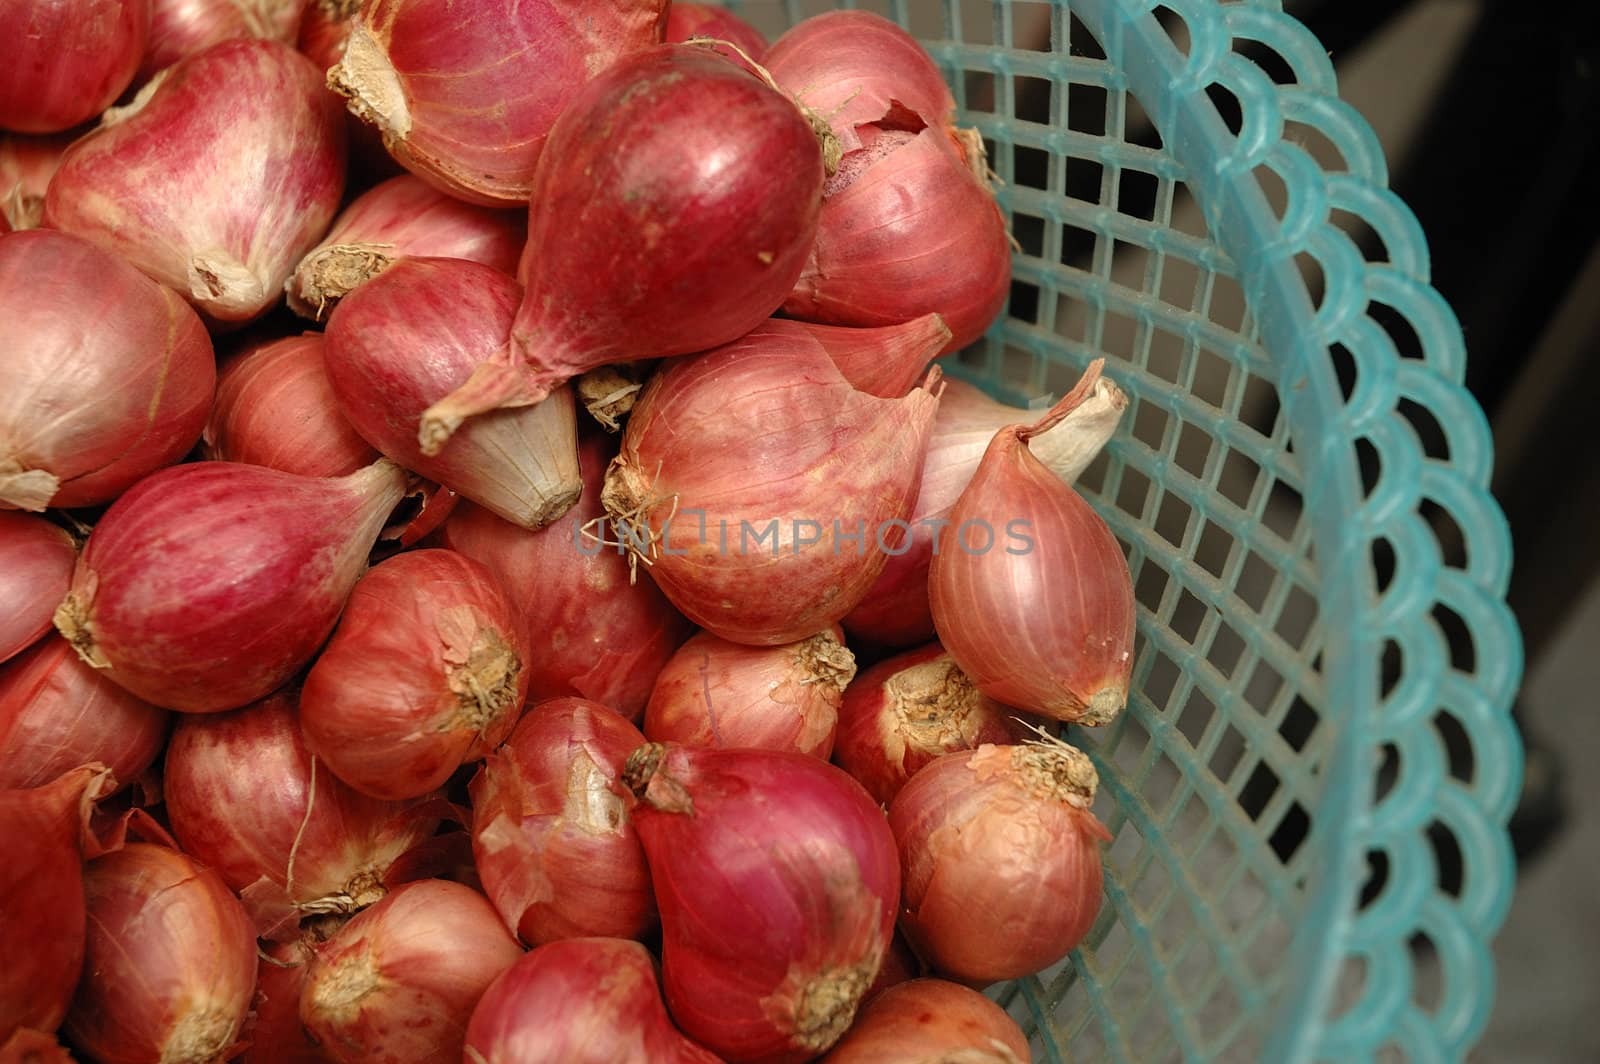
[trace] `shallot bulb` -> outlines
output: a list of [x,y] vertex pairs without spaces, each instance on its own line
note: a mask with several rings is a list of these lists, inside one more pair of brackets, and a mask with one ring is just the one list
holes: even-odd
[[26,136],[0,133],[0,224],[9,221],[11,229],[18,231],[36,228],[41,220],[45,193],[65,151],[76,138],[73,132],[47,136]]
[[320,244],[302,259],[286,285],[289,307],[303,317],[322,321],[341,298],[403,256],[449,258],[478,262],[511,275],[515,273],[527,234],[524,212],[498,211],[467,204],[442,193],[409,174],[387,180],[357,197],[336,219]]
[[892,937],[900,880],[892,838],[881,812],[860,786],[835,767],[805,755],[761,750],[696,748],[670,744],[648,744],[631,755],[623,778],[641,802],[632,815],[648,860],[662,919],[664,980],[667,1004],[675,1021],[691,1038],[731,1061],[800,1062],[826,1051],[849,1027],[861,997],[877,976]]
[[876,979],[862,997],[863,1008],[886,990],[892,987],[920,977],[925,969],[902,935],[897,930],[891,941],[890,947]]
[[257,962],[255,935],[241,905],[215,873],[173,849],[147,843],[132,843],[88,863],[83,878],[89,920],[83,977],[63,1028],[73,1044],[96,1060],[112,1064],[204,1064],[224,1057],[242,1028],[256,982]]
[[874,328],[850,328],[798,322],[788,323],[822,347],[846,379],[858,390],[884,398],[899,398],[907,394],[925,374],[928,367],[951,340],[951,331],[938,314],[929,313],[900,324]]
[[823,149],[811,123],[793,101],[726,59],[691,45],[664,45],[625,59],[583,89],[555,125],[532,187],[528,239],[518,274],[527,289],[505,348],[424,417],[424,436],[444,439],[467,417],[503,406],[531,403],[570,378],[602,364],[695,353],[738,339],[771,315],[793,288],[814,238],[825,172]]
[[[308,56],[319,69],[325,70],[338,64],[344,53],[352,24],[361,7],[360,0],[308,0],[304,7],[297,42],[298,49]],[[354,117],[350,116],[351,123],[361,124]]]
[[673,741],[697,746],[750,747],[798,752],[826,760],[832,752],[840,702],[856,671],[855,660],[835,627],[789,645],[752,647],[731,643],[705,631],[687,641],[661,671],[644,716],[644,734],[654,742]]
[[1025,736],[1025,730],[1013,721],[1010,710],[982,696],[941,645],[935,644],[882,661],[860,675],[843,694],[834,760],[885,806],[917,772],[943,755],[987,744],[1016,742]]
[[735,46],[751,61],[760,63],[770,43],[762,33],[743,19],[722,7],[685,0],[674,0],[669,9],[665,30],[665,42],[670,43],[685,43],[697,38],[725,42]]
[[439,819],[416,812],[412,803],[382,801],[351,790],[309,753],[297,722],[293,695],[280,693],[244,709],[224,714],[184,715],[175,730],[165,758],[163,785],[169,824],[184,850],[216,871],[231,889],[240,892],[260,933],[268,934],[312,914],[354,912],[384,896],[387,873],[399,858],[432,835]]
[[602,496],[616,536],[644,560],[667,597],[692,620],[729,641],[761,646],[796,642],[835,624],[861,600],[905,532],[936,407],[937,368],[922,387],[899,399],[880,399],[855,390],[822,351],[786,342],[790,326],[773,323],[710,353],[669,365],[652,380],[632,414]]
[[215,360],[204,326],[183,300],[117,258],[82,239],[54,231],[40,230],[10,235],[0,242],[0,491],[0,510],[85,507],[110,501],[148,473],[182,458],[198,438],[213,399]]
[[574,938],[539,947],[521,958],[497,978],[480,999],[467,1028],[465,1059],[473,1064],[719,1064],[718,1058],[688,1040],[674,1028],[662,1002],[653,960],[643,945],[610,937]]
[[284,683],[312,657],[332,629],[388,515],[405,491],[406,473],[384,459],[361,471],[339,479],[310,478],[236,463],[203,462],[161,471],[136,485],[106,512],[88,538],[75,569],[71,590],[55,614],[55,624],[85,660],[123,688],[156,705],[193,712],[216,712],[254,702]]
[[150,20],[150,0],[14,0],[0,7],[0,36],[10,44],[6,63],[0,69],[0,128],[22,133],[51,133],[66,130],[96,116],[112,104],[131,83],[145,49]]
[[0,510],[0,662],[7,660],[36,642],[50,627],[50,617],[69,586],[78,548],[71,534],[59,526],[42,518]]
[[0,952],[7,962],[0,966],[0,1046],[20,1027],[53,1032],[66,1013],[82,969],[85,947],[85,900],[80,842],[93,801],[107,793],[113,781],[101,766],[88,766],[65,772],[48,785],[32,789],[0,789],[0,842],[6,859],[0,863]]
[[169,66],[220,42],[237,38],[261,38],[293,43],[299,30],[303,0],[152,0],[149,39],[137,79],[141,81]]
[[1003,1009],[982,994],[961,985],[937,979],[918,979],[890,988],[864,1008],[847,1036],[824,1058],[822,1064],[880,1064],[891,1060],[901,1064],[1024,1064],[1032,1058],[1028,1043],[1020,1027]]
[[[986,448],[999,430],[1039,415],[995,401],[970,384],[951,379],[943,394],[923,465],[921,485],[912,517],[907,549],[889,559],[869,594],[842,622],[850,633],[887,646],[910,646],[933,639],[935,633],[928,593],[928,575],[935,554],[951,544],[950,512],[981,463]],[[1056,407],[1065,413],[1059,423],[1031,441],[1031,449],[1064,483],[1073,483],[1115,432],[1128,402],[1123,391],[1093,368]]]
[[[989,444],[979,466],[949,514],[951,540],[931,560],[928,601],[941,642],[982,693],[1001,702],[1057,719],[1092,725],[1107,724],[1125,705],[1131,673],[1136,604],[1126,558],[1107,525],[1072,488],[1030,451],[1029,442],[1063,421],[1071,411],[1065,400],[1038,422],[1001,429]],[[998,529],[1007,533],[1003,547],[999,541]],[[1084,379],[1097,375],[1097,364]]]
[[262,949],[257,985],[242,1038],[249,1045],[239,1059],[244,1064],[326,1064],[327,1059],[308,1036],[299,1019],[299,999],[313,960],[312,947],[306,940],[297,939],[285,942],[267,944]]
[[601,504],[602,478],[615,446],[600,433],[587,433],[579,442],[583,494],[567,513],[544,529],[533,532],[502,520],[485,509],[462,505],[443,526],[442,544],[488,566],[523,616],[529,633],[536,633],[527,667],[530,678],[529,696],[533,701],[574,696],[608,705],[630,720],[639,720],[659,672],[692,629],[646,574],[631,581],[628,561],[619,551],[588,540],[583,529],[605,513]]
[[448,549],[428,549],[400,554],[377,565],[357,582],[336,632],[305,679],[301,694],[301,723],[310,750],[337,776],[363,794],[392,799],[414,798],[441,787],[461,764],[483,758],[511,733],[527,696],[528,633],[487,568]]
[[656,926],[656,913],[644,854],[628,815],[634,797],[619,781],[625,761],[645,740],[638,730],[610,709],[580,698],[550,700],[533,708],[471,783],[474,860],[485,891],[506,923],[523,941],[536,945],[573,937],[638,938]]
[[485,897],[465,885],[441,880],[425,880],[404,885],[350,920],[326,942],[314,948],[316,956],[300,997],[300,1020],[330,1060],[344,1064],[364,1064],[368,1061],[453,1061],[462,1059],[466,1026],[480,997],[492,982],[523,954]]
[[1090,810],[1098,778],[1086,755],[1062,742],[1046,740],[1020,745],[984,745],[975,751],[949,754],[918,772],[891,803],[888,820],[896,840],[905,880],[901,926],[914,947],[937,970],[965,982],[980,984],[1019,977],[1053,966],[1082,941],[1099,911],[1102,888],[1100,844],[1111,836]]
[[254,346],[226,362],[218,379],[216,398],[202,436],[207,455],[213,459],[264,466],[304,476],[321,477],[345,476],[373,463],[380,454],[357,433],[339,410],[324,360],[324,339],[321,334],[307,333]]
[[82,661],[66,641],[54,633],[0,668],[0,788],[38,787],[79,766],[93,762],[106,765],[119,785],[129,786],[154,763],[167,738],[168,714],[130,694]]
[[570,389],[561,389],[537,405],[474,418],[449,440],[431,448],[418,441],[418,420],[426,409],[469,378],[474,368],[505,342],[521,292],[515,281],[488,266],[458,260],[404,259],[342,300],[328,323],[325,363],[342,411],[365,440],[407,468],[451,488],[514,524],[533,530],[565,514],[577,499],[581,488],[576,449],[576,415]]
[[183,294],[209,318],[224,323],[250,320],[276,302],[294,265],[318,240],[336,211],[345,180],[344,131],[336,105],[310,61],[279,41],[227,40],[175,65],[68,150],[45,198],[46,225],[80,235],[122,256],[156,280]]
[[[533,5],[506,0],[477,0],[468,8],[447,0],[369,0],[354,19],[342,60],[328,72],[328,85],[347,99],[351,112],[378,128],[390,153],[409,170],[456,198],[488,206],[523,206],[534,186],[534,170],[558,117],[589,81],[621,58],[650,49],[660,40],[666,0],[618,0],[598,5],[589,0],[547,0]],[[448,47],[441,47],[441,27],[447,27]]]

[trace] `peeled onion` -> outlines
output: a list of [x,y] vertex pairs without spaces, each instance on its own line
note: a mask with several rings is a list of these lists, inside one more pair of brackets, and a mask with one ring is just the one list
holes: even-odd
[[8,659],[34,643],[50,628],[50,616],[68,587],[77,553],[76,542],[66,530],[46,519],[0,510],[0,663]]
[[66,130],[103,112],[129,85],[144,53],[150,21],[150,0],[13,0],[0,7],[0,37],[9,42],[7,61],[0,69],[0,128],[22,133],[50,133]]
[[304,0],[151,0],[151,19],[148,45],[137,77],[142,80],[175,63],[220,42],[236,38],[262,38],[293,43],[299,28]]
[[823,1059],[823,1064],[882,1064],[891,1060],[899,1064],[1024,1064],[1032,1058],[1028,1043],[1020,1027],[996,1003],[972,989],[938,979],[917,979],[891,988],[865,1007],[847,1036]]

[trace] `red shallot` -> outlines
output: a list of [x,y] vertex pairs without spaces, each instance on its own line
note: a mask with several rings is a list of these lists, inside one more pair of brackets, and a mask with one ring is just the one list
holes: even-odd
[[257,949],[253,930],[240,903],[214,873],[177,850],[139,841],[88,862],[83,875],[88,919],[84,974],[63,1028],[75,1047],[104,1064],[206,1064],[224,1057],[241,1030],[257,980]]
[[134,697],[81,660],[66,641],[54,633],[0,668],[0,788],[41,787],[67,771],[92,762],[104,764],[123,788],[134,783],[158,757],[167,737],[168,713]]
[[524,941],[535,945],[584,935],[636,939],[656,926],[656,914],[644,853],[628,817],[633,795],[619,782],[624,762],[645,740],[638,730],[609,708],[582,699],[564,698],[543,703],[530,710],[504,745],[489,757],[470,787],[474,812],[473,851],[483,888],[505,921]]
[[686,0],[674,0],[669,9],[665,30],[665,41],[669,43],[684,43],[697,38],[730,43],[738,48],[751,61],[759,63],[770,45],[765,36],[746,21],[723,7]]
[[542,946],[526,955],[500,975],[482,996],[467,1028],[465,1057],[469,1064],[719,1064],[718,1058],[688,1040],[673,1027],[661,999],[653,960],[642,944],[611,938],[593,937],[571,939]]
[[824,1058],[822,1064],[882,1064],[891,1060],[901,1064],[1026,1064],[1032,1054],[1021,1028],[1003,1009],[982,994],[961,985],[937,979],[918,979],[893,987],[866,1006],[845,1038]]
[[0,662],[4,662],[36,642],[50,627],[50,617],[69,587],[78,548],[71,533],[44,518],[0,510]]
[[[938,314],[929,313],[900,324],[874,328],[850,328],[799,322],[785,322],[820,344],[846,379],[857,389],[882,398],[899,398],[907,394],[926,373],[927,368],[951,340],[951,331]],[[781,323],[776,320],[769,324],[776,326]]]
[[0,7],[0,38],[8,42],[7,61],[0,68],[0,128],[23,133],[50,133],[66,130],[101,113],[129,86],[144,54],[150,20],[150,0],[15,0]]
[[152,0],[149,39],[137,79],[141,81],[177,62],[222,41],[238,38],[262,38],[292,43],[297,37],[304,0]]
[[905,881],[901,926],[915,949],[937,970],[967,983],[984,984],[1034,973],[1057,963],[1085,937],[1098,912],[1103,887],[1099,843],[1111,840],[1108,832],[1090,810],[1098,780],[1089,758],[1064,742],[1047,739],[1020,745],[984,745],[975,751],[950,754],[919,771],[893,800],[888,819],[897,842]]
[[904,536],[936,407],[937,366],[922,387],[899,399],[880,399],[855,390],[822,351],[782,342],[786,326],[762,325],[740,340],[706,354],[671,364],[653,378],[630,417],[619,456],[610,464],[603,496],[613,534],[647,564],[667,597],[692,620],[729,641],[757,645],[793,643],[835,624],[859,602]]
[[468,204],[441,193],[418,178],[409,175],[392,178],[361,194],[340,214],[317,247],[303,257],[287,284],[288,306],[303,317],[321,321],[343,296],[378,274],[402,256],[451,258],[478,262],[511,275],[515,273],[526,237],[525,213],[493,210]]
[[257,984],[242,1039],[249,1045],[240,1058],[241,1064],[326,1064],[327,1060],[307,1034],[299,1019],[299,1000],[313,957],[311,945],[303,939],[262,946]]
[[71,591],[56,612],[55,623],[85,660],[128,691],[156,705],[193,712],[225,711],[259,699],[285,682],[314,655],[334,625],[387,516],[405,491],[406,474],[387,460],[346,477],[324,480],[228,462],[203,462],[166,469],[140,482],[108,510],[89,536],[75,569]]
[[325,230],[341,198],[344,178],[344,130],[336,105],[310,61],[283,43],[254,39],[225,41],[174,65],[67,151],[46,195],[44,223],[92,239],[183,295],[214,321],[239,322],[257,317],[278,299],[289,273]]
[[592,542],[582,530],[605,513],[601,503],[602,479],[615,444],[598,432],[582,436],[578,447],[584,487],[577,503],[557,521],[537,532],[517,527],[476,506],[464,505],[444,524],[442,543],[484,564],[493,572],[523,616],[529,633],[536,633],[527,667],[530,678],[529,697],[533,701],[572,696],[598,701],[636,722],[640,718],[659,672],[692,629],[646,574],[631,581],[628,561],[618,550]]
[[368,0],[354,20],[343,57],[328,73],[328,85],[347,98],[351,112],[381,130],[386,147],[405,167],[454,197],[489,206],[522,206],[529,200],[535,169],[554,123],[587,83],[623,57],[649,49],[660,41],[667,0],[618,0],[598,5],[589,0],[547,0],[529,5],[511,0],[476,0],[465,7],[452,0]]
[[644,734],[654,742],[673,741],[697,746],[746,747],[793,751],[827,760],[833,749],[839,707],[846,688],[856,673],[855,660],[835,627],[786,646],[750,647],[728,642],[706,631],[691,638],[669,661],[658,678],[644,716]]
[[316,955],[300,996],[300,1020],[330,1060],[346,1064],[364,1064],[369,1061],[453,1061],[462,1059],[466,1025],[485,989],[523,954],[487,900],[468,886],[443,880],[423,880],[399,887],[380,902],[356,915],[326,942],[313,948]]
[[198,438],[213,398],[215,368],[211,343],[200,320],[181,299],[110,254],[77,237],[46,229],[10,235],[0,242],[0,400],[0,509],[71,508],[108,502],[151,471],[181,459]]
[[0,133],[0,224],[8,220],[12,229],[18,231],[36,228],[41,220],[45,193],[65,151],[76,138],[75,132],[47,136],[27,136]]
[[357,582],[334,635],[306,677],[301,693],[300,720],[309,749],[339,778],[364,794],[391,799],[416,798],[440,787],[461,764],[483,758],[511,733],[527,695],[528,636],[501,588],[484,566],[445,548],[402,553],[377,565]]
[[861,999],[863,1007],[889,988],[920,977],[923,971],[923,965],[907,943],[903,935],[896,931],[877,977]]
[[445,438],[466,418],[497,407],[535,402],[559,384],[598,365],[700,352],[742,336],[776,311],[796,282],[815,235],[826,165],[818,133],[795,102],[725,59],[693,45],[664,45],[623,60],[582,90],[555,125],[532,187],[528,240],[518,275],[527,288],[507,345],[468,382],[425,414],[424,435]]
[[577,500],[581,486],[576,449],[576,415],[570,389],[561,389],[539,404],[472,418],[448,441],[419,442],[419,418],[427,408],[463,382],[505,341],[521,292],[515,281],[490,267],[462,260],[403,259],[341,301],[328,323],[325,364],[343,413],[366,440],[407,468],[451,488],[507,520],[526,528],[538,528],[562,516]]
[[849,1027],[861,997],[877,977],[893,932],[900,880],[891,834],[879,808],[853,780],[831,765],[805,755],[761,750],[699,748],[649,743],[630,756],[623,778],[640,801],[632,816],[645,849],[662,918],[664,983],[669,1011],[684,1033],[721,1056],[740,1061],[800,1062],[826,1051]]

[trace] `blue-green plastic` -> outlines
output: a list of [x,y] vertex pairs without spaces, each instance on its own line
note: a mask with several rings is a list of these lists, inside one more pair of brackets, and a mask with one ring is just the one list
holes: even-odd
[[[1054,0],[886,0],[878,4],[749,0],[734,7],[768,32],[834,6],[864,7],[897,20],[921,39],[949,76],[964,124],[981,130],[1003,185],[998,196],[1020,240],[1011,312],[952,369],[1016,403],[1063,392],[1095,356],[1132,399],[1120,432],[1079,486],[1126,546],[1140,602],[1135,688],[1125,715],[1101,733],[1070,729],[1101,770],[1100,814],[1116,837],[1106,852],[1106,902],[1088,941],[1059,967],[997,990],[1047,1061],[1460,1059],[1484,1027],[1495,989],[1489,939],[1509,907],[1515,869],[1505,827],[1520,787],[1521,750],[1507,713],[1521,674],[1520,636],[1504,601],[1511,555],[1506,523],[1487,491],[1492,451],[1486,420],[1461,385],[1466,351],[1454,314],[1430,286],[1427,246],[1412,213],[1388,189],[1384,155],[1364,119],[1338,100],[1334,67],[1316,39],[1273,0]],[[1439,839],[1458,850],[1465,873],[1454,894],[1440,885]],[[1019,95],[1048,89],[1048,122],[1016,118]],[[1048,158],[1045,188],[1017,184],[1017,160]],[[1099,174],[1098,196],[1068,197],[1067,172]],[[1155,189],[1155,211],[1122,208],[1127,189]],[[1470,633],[1471,657],[1452,659],[1446,626]],[[1429,452],[1415,426],[1432,420],[1447,442]],[[1231,131],[1216,101],[1229,95],[1243,117]],[[1393,560],[1382,587],[1375,556]],[[1356,236],[1382,247],[1368,260]],[[1046,21],[1049,45],[1028,31]]]

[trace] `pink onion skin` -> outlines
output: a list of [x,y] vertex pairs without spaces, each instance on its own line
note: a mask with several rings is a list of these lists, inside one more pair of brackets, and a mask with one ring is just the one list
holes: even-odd
[[706,631],[691,638],[667,664],[659,676],[644,716],[644,734],[653,742],[677,742],[695,746],[738,747],[791,751],[827,760],[833,749],[840,702],[856,671],[855,661],[836,626],[790,645],[751,647],[728,642]]
[[883,660],[861,674],[844,693],[833,759],[885,806],[918,771],[944,755],[981,746],[1017,742],[1026,737],[1026,730],[1011,719],[1016,712],[983,696],[938,643]]
[[507,924],[527,943],[535,945],[576,937],[638,938],[655,928],[657,918],[643,851],[628,816],[634,797],[619,781],[626,758],[645,741],[639,731],[612,710],[584,699],[564,698],[535,705],[500,749],[491,755],[470,786],[475,817],[473,839],[475,862],[485,891]]
[[357,197],[336,219],[320,244],[302,259],[287,284],[288,304],[298,315],[322,321],[341,297],[404,256],[449,258],[477,262],[513,276],[526,239],[526,213],[490,209],[467,204],[434,189],[416,176],[404,175],[385,181]]
[[56,612],[55,623],[84,659],[131,693],[155,705],[191,712],[218,712],[256,701],[284,683],[312,657],[332,630],[386,517],[405,491],[405,473],[383,460],[347,478],[309,478],[236,463],[202,462],[160,471],[130,490],[107,511],[90,535],[75,569],[71,591]]
[[0,668],[0,788],[38,787],[79,766],[93,762],[105,764],[121,787],[132,785],[157,759],[167,739],[168,713],[135,698],[82,661],[65,640],[54,633]]
[[376,461],[380,454],[359,435],[340,412],[324,362],[324,336],[313,332],[252,346],[225,363],[219,376],[216,397],[202,437],[208,458],[262,466],[304,476],[333,477],[348,475]]
[[79,140],[66,154],[45,198],[44,224],[85,237],[123,257],[150,276],[184,295],[209,319],[225,323],[247,322],[272,306],[299,258],[317,242],[338,208],[345,176],[344,131],[335,100],[323,88],[321,75],[305,57],[276,41],[231,39],[180,62],[107,123]]
[[275,930],[267,920],[321,913],[350,913],[384,895],[384,876],[402,855],[434,834],[439,818],[407,814],[412,803],[383,801],[362,795],[342,783],[310,755],[296,718],[294,695],[281,692],[241,710],[223,714],[186,715],[178,722],[166,754],[163,784],[168,820],[184,850],[216,871],[230,889],[241,893],[260,934]]
[[0,350],[28,354],[0,361],[0,509],[79,508],[108,502],[154,470],[179,460],[197,440],[214,396],[215,366],[211,343],[199,319],[182,300],[110,254],[77,237],[47,230],[9,235],[0,245]]
[[921,977],[925,968],[897,929],[876,979],[862,997],[863,1008],[889,988]]
[[264,38],[291,43],[295,41],[301,20],[302,0],[152,0],[149,39],[136,80],[143,81],[162,69],[220,42],[237,38]]
[[532,189],[528,241],[518,273],[526,291],[506,348],[424,416],[430,430],[447,436],[462,419],[498,407],[536,401],[552,388],[597,366],[700,352],[741,337],[775,312],[793,287],[815,235],[825,166],[819,138],[794,102],[729,61],[696,45],[664,45],[620,62],[581,91],[553,129]]
[[72,569],[76,562],[77,548],[70,532],[43,518],[0,510],[0,662],[4,662],[36,642],[50,627],[50,617],[70,583]]
[[306,941],[296,940],[264,945],[255,992],[242,1040],[249,1044],[240,1057],[241,1064],[326,1064],[328,1059],[309,1038],[299,1020],[299,999],[313,960],[312,948]]
[[1101,902],[1102,876],[1099,845],[1111,837],[1090,810],[1098,778],[1086,756],[1062,742],[1022,745],[984,745],[975,751],[950,754],[919,771],[890,804],[888,821],[896,839],[905,881],[900,925],[915,950],[939,972],[975,986],[1020,977],[1054,965],[1081,942],[1093,923]]
[[814,758],[783,752],[650,744],[631,755],[624,778],[641,801],[633,816],[648,859],[662,921],[665,994],[673,1019],[690,1038],[730,1061],[798,1062],[814,1058],[845,1033],[861,996],[877,976],[893,933],[900,874],[887,824],[873,800],[840,770]]
[[178,851],[149,843],[132,843],[88,863],[83,878],[89,919],[83,976],[63,1029],[76,1047],[104,1064],[143,1064],[154,1061],[198,1063],[218,1059],[233,1044],[244,1022],[257,977],[256,937],[241,905],[214,873]]
[[431,549],[403,553],[378,564],[357,582],[336,632],[303,682],[299,716],[308,747],[337,777],[364,794],[387,799],[415,798],[441,787],[461,764],[483,758],[511,733],[527,696],[528,634],[497,582],[485,567],[451,550]]
[[652,955],[639,943],[600,936],[567,940],[535,948],[500,975],[484,994],[467,1027],[466,1060],[479,1064],[718,1064],[720,1059],[688,1040],[673,1027],[662,1002]]
[[929,313],[900,324],[874,328],[851,328],[799,322],[790,323],[802,330],[823,348],[846,379],[858,390],[883,398],[899,398],[909,393],[925,375],[928,367],[948,344],[952,334],[940,315]]
[[419,439],[419,419],[427,408],[463,382],[503,343],[522,292],[513,280],[485,265],[444,259],[404,259],[344,298],[329,319],[325,363],[342,411],[364,438],[403,466],[444,485],[522,528],[539,528],[561,516],[576,502],[581,486],[577,457],[576,414],[570,390],[561,390],[544,403],[473,418],[428,453]]
[[53,1032],[66,1013],[83,966],[86,919],[80,836],[90,803],[109,790],[111,782],[101,766],[85,766],[65,773],[39,789],[0,789],[0,840],[8,857],[0,866],[0,950],[8,962],[0,968],[0,1046],[20,1027]]
[[583,538],[584,527],[605,514],[600,501],[604,471],[616,445],[600,432],[580,435],[579,450],[583,493],[566,515],[535,533],[503,521],[486,510],[465,504],[443,526],[442,543],[486,565],[494,573],[522,613],[530,632],[540,634],[531,647],[529,698],[534,701],[565,697],[585,698],[609,706],[631,721],[639,721],[659,672],[693,628],[668,601],[645,571],[631,581],[628,560],[613,548],[601,549]]
[[665,42],[670,43],[684,43],[694,38],[705,38],[728,42],[738,47],[749,59],[759,63],[770,45],[765,35],[743,19],[724,8],[710,4],[673,0],[669,9],[665,30]]
[[30,136],[0,133],[0,233],[4,232],[4,223],[9,221],[11,229],[18,231],[37,228],[42,214],[45,193],[66,149],[77,138],[74,131],[46,136]]
[[523,953],[484,896],[459,883],[425,879],[399,887],[379,903],[358,914],[319,947],[300,999],[300,1020],[330,1060],[344,1064],[363,1064],[368,1061],[454,1061],[462,1058],[466,1026],[480,997],[497,976],[516,962]]
[[995,1003],[975,990],[939,979],[918,979],[892,987],[864,1008],[848,1035],[823,1059],[822,1064],[880,1064],[888,1060],[911,1062],[959,1061],[963,1064],[1026,1064],[1032,1053],[1020,1026]]
[[144,51],[150,22],[150,0],[82,0],[73,4],[59,0],[23,0],[0,8],[0,36],[11,42],[11,51],[0,75],[0,129],[32,134],[62,132],[101,113],[130,85]]
[[[923,387],[898,400],[879,399],[854,390],[824,353],[771,339],[784,328],[764,324],[740,340],[706,354],[669,365],[650,381],[630,417],[619,454],[608,470],[603,500],[612,519],[607,533],[639,549],[653,543],[650,573],[675,606],[692,620],[730,642],[774,646],[803,639],[836,623],[865,596],[901,535],[917,491],[921,461],[937,405],[935,371]],[[755,540],[776,522],[775,547]],[[748,522],[747,546],[741,546],[742,522]],[[729,529],[726,550],[720,533],[723,520]]]
[[[308,0],[303,10],[297,43],[298,49],[310,58],[317,68],[325,71],[339,62],[343,56],[352,23],[360,9],[360,0]],[[349,117],[353,124],[367,128],[353,117]]]
[[[581,0],[545,0],[532,4],[495,0],[479,0],[466,9],[448,0],[369,0],[353,21],[344,57],[329,73],[329,86],[346,98],[351,112],[379,129],[391,154],[408,169],[454,197],[487,206],[524,206],[533,188],[534,171],[555,122],[587,82],[625,56],[648,50],[660,42],[667,0],[625,0],[601,5]],[[440,47],[440,26],[449,27],[449,47]]]

